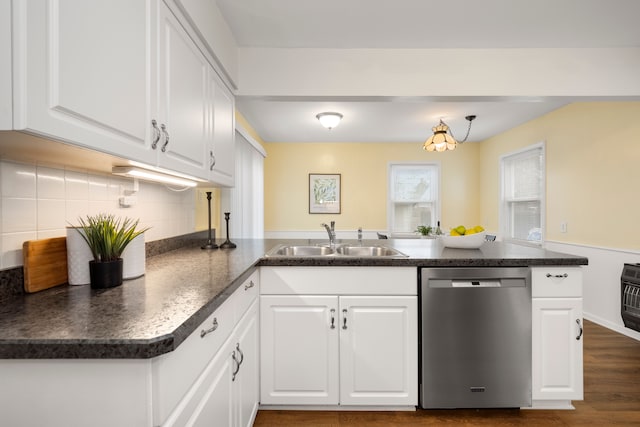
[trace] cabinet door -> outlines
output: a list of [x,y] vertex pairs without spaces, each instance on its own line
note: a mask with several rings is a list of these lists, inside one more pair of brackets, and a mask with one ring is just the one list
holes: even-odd
[[340,397],[341,405],[417,405],[418,381],[418,366],[417,297],[407,296],[373,296],[369,297],[341,296],[340,301]]
[[160,17],[159,73],[160,85],[160,105],[159,126],[165,126],[165,131],[157,145],[159,166],[205,179],[209,178],[208,162],[205,156],[211,135],[208,115],[210,106],[208,85],[209,81],[210,66],[205,57],[170,10],[163,4]]
[[334,296],[261,296],[261,404],[307,404],[334,405],[338,404],[339,349],[338,344],[338,298]]
[[233,373],[235,365],[231,356],[233,340],[229,340],[225,346],[218,354],[209,368],[211,372],[204,377],[208,386],[204,396],[191,415],[186,424],[176,423],[175,425],[185,425],[191,427],[232,426],[233,420],[234,401],[233,388]]
[[533,298],[532,303],[533,316],[532,329],[532,400],[583,400],[583,383],[582,302],[582,298]]
[[258,301],[256,298],[253,303],[237,326],[236,343],[236,352],[241,352],[240,358],[241,362],[234,380],[235,396],[236,404],[234,426],[239,427],[248,427],[252,426],[258,409],[259,397],[259,346],[258,323]]
[[211,181],[227,186],[234,186],[235,162],[235,140],[234,97],[213,70],[212,71],[211,86],[213,90],[212,121],[213,129],[213,138],[210,145],[209,159],[210,177]]
[[102,2],[88,2],[84,0],[49,1],[41,0],[16,0],[14,4],[17,17],[14,30],[15,67],[14,72],[14,120],[13,127],[110,154],[150,163],[155,156],[150,147],[152,108],[155,102],[153,89],[154,83],[152,74],[154,33],[155,23],[153,17],[157,12],[157,1],[133,0],[117,0]]

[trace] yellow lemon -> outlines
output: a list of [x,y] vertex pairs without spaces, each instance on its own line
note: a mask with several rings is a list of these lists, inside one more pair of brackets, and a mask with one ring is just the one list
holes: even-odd
[[454,229],[459,235],[464,235],[466,231],[466,229],[462,224]]
[[474,229],[476,228],[470,228],[466,229],[465,235],[468,235],[475,234],[478,232]]
[[460,236],[460,234],[455,230],[457,229],[451,229],[450,232],[450,236]]
[[479,225],[474,228],[475,230],[475,232],[479,233],[483,231],[485,231],[485,230],[481,225],[480,227]]

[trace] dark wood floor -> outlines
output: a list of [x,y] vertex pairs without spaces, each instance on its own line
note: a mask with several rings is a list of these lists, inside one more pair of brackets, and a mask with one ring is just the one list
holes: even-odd
[[640,342],[609,330],[591,322],[585,321],[584,350],[584,401],[574,401],[575,410],[419,410],[415,412],[337,412],[295,411],[259,411],[254,426],[258,427],[329,427],[382,426],[386,427],[405,426],[512,426],[516,425],[537,426],[640,426]]

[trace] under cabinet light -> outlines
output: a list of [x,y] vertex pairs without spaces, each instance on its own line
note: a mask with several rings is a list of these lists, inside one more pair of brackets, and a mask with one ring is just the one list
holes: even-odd
[[111,169],[113,174],[127,177],[136,178],[149,181],[192,187],[197,186],[197,182],[191,179],[184,178],[157,171],[142,168],[134,166],[115,166]]

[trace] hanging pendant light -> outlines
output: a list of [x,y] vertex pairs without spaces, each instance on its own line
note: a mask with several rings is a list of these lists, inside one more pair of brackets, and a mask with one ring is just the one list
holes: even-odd
[[464,118],[469,121],[467,132],[463,140],[456,141],[448,125],[441,119],[438,125],[432,128],[433,135],[428,138],[423,145],[423,150],[431,152],[435,151],[438,152],[442,152],[448,150],[454,150],[458,144],[466,141],[469,135],[471,127],[471,122],[477,117],[474,115],[469,115]]

